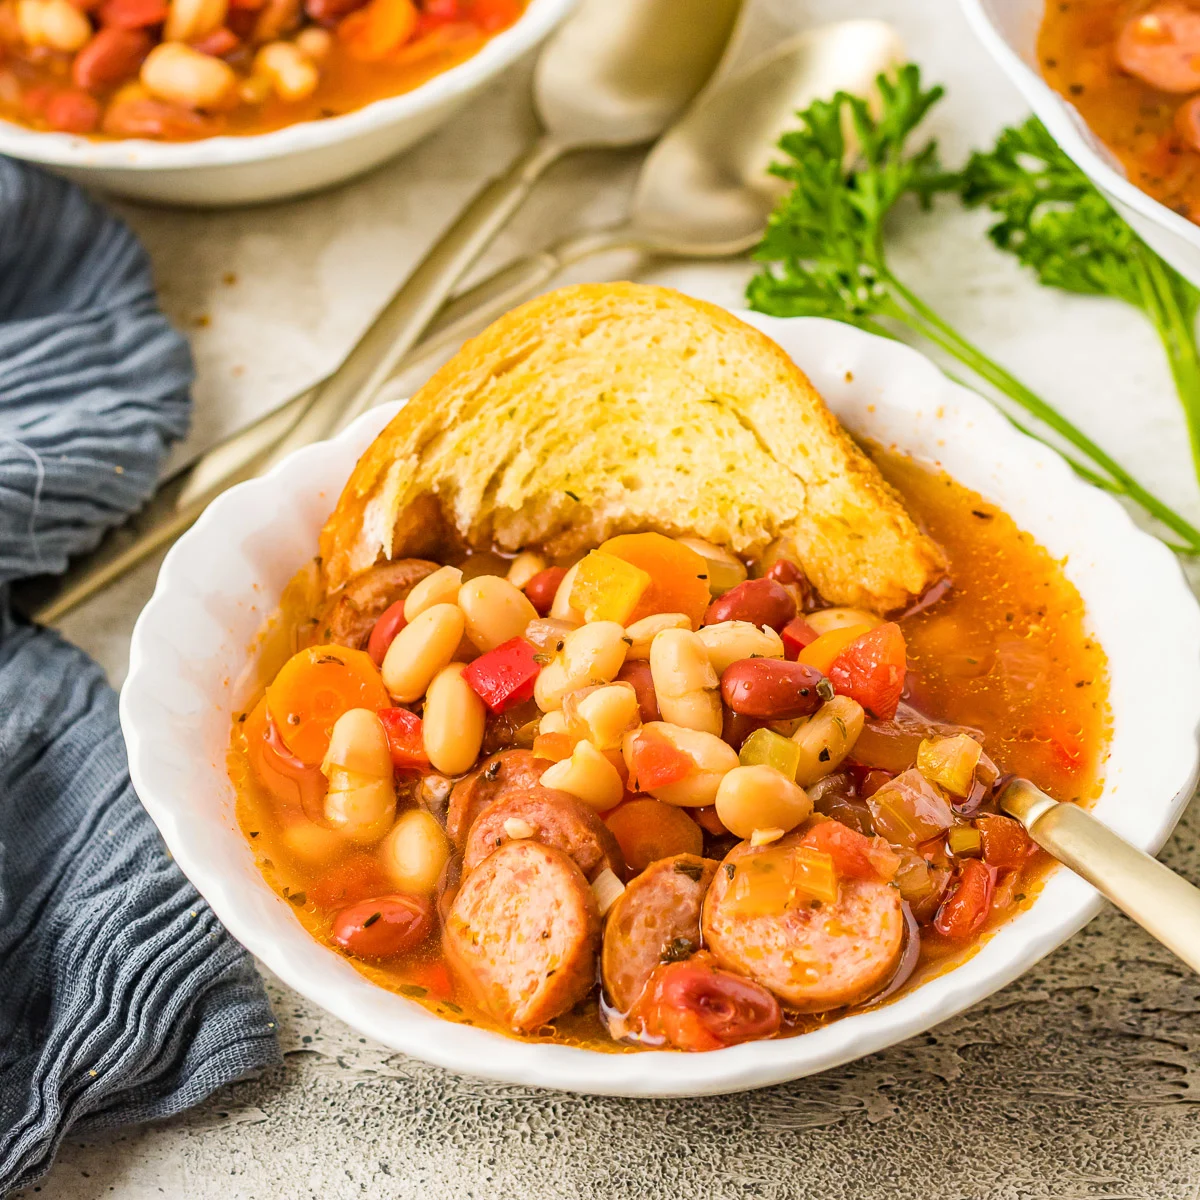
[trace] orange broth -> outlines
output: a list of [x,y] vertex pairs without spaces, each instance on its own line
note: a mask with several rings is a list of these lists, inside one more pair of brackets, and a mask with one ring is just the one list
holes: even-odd
[[[1001,771],[1025,774],[1058,799],[1088,804],[1098,796],[1109,733],[1108,681],[1105,653],[1087,631],[1082,600],[1056,561],[1004,513],[941,473],[903,456],[875,451],[872,456],[918,520],[947,553],[953,589],[938,605],[900,621],[908,645],[910,701],[938,720],[974,726],[986,733],[986,749]],[[247,758],[246,713],[235,724],[227,763],[238,795],[238,818],[269,886],[292,903],[298,920],[327,946],[333,917],[345,901],[343,889],[379,878],[377,895],[393,890],[366,849],[347,848],[339,836],[294,813],[282,815],[254,778]],[[440,1016],[514,1035],[476,1008],[444,967],[435,936],[416,955],[379,965],[351,959],[355,968],[378,985],[416,999]],[[299,642],[311,619],[310,588],[300,584],[289,598],[261,653],[257,676],[269,681]],[[594,994],[532,1041],[556,1041],[619,1054],[637,1049],[608,1037]],[[966,946],[945,941],[929,927],[923,928],[920,964],[898,995],[963,960],[978,948],[979,936]],[[981,936],[1033,900],[1042,885],[1051,860],[1039,851],[1023,866],[1004,910],[994,911]],[[837,1018],[837,1012],[787,1019],[783,1033],[801,1033]]]

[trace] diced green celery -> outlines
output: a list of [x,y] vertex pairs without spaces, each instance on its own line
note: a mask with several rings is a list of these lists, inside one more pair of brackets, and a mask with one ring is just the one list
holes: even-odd
[[800,762],[801,748],[790,739],[772,730],[764,728],[755,731],[746,738],[739,753],[739,762],[744,766],[764,764],[774,768],[790,780],[794,780]]
[[979,857],[982,852],[982,837],[980,831],[972,826],[963,825],[952,827],[947,833],[947,844],[951,854],[957,857]]

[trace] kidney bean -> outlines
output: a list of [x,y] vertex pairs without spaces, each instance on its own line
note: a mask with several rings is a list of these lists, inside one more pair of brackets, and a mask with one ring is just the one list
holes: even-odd
[[801,568],[789,559],[779,558],[766,573],[765,577],[774,580],[784,586],[794,598],[800,611],[805,611],[812,606],[814,599],[814,592],[811,584]]
[[161,24],[166,20],[168,13],[168,5],[166,0],[104,0],[98,11],[99,22],[103,26],[129,30]]
[[770,724],[767,720],[747,716],[724,706],[724,716],[721,738],[736,750],[740,751],[741,746],[751,733]]
[[794,598],[782,584],[770,578],[762,578],[741,583],[711,603],[705,613],[702,625],[708,625],[728,621],[747,621],[759,626],[767,625],[778,632],[796,616],[797,608]]
[[648,660],[627,660],[616,676],[616,682],[625,682],[630,684],[636,692],[643,724],[662,720],[653,683],[651,669]]
[[345,15],[360,8],[365,4],[367,0],[305,0],[305,11],[309,18],[323,25],[331,27],[336,25]]
[[45,106],[45,116],[48,123],[55,130],[78,134],[92,133],[100,123],[101,107],[98,100],[86,92],[72,89],[60,92],[53,96]]
[[203,54],[218,58],[222,58],[237,50],[241,43],[241,39],[225,26],[221,26],[192,43],[192,48]]
[[545,617],[549,613],[559,587],[567,572],[567,568],[551,567],[536,574],[525,585],[523,590],[541,617]]
[[361,901],[340,911],[333,921],[332,938],[335,943],[350,953],[363,958],[389,958],[414,949],[427,937],[432,927],[432,904],[422,896],[397,893]]
[[139,98],[110,103],[102,124],[103,132],[113,137],[136,137],[184,139],[208,136],[215,130],[213,122],[176,104],[149,98]]
[[142,30],[107,28],[100,30],[76,55],[72,69],[73,80],[78,87],[87,91],[105,89],[135,77],[142,63],[153,45],[150,36]]
[[764,658],[742,660],[729,667],[721,677],[721,692],[724,702],[734,711],[750,717],[771,720],[785,720],[812,714],[824,703],[816,688],[823,676],[816,669],[797,662]]

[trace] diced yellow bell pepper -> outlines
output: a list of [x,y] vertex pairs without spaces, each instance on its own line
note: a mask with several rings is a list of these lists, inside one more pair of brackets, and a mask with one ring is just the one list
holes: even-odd
[[829,630],[818,637],[798,653],[798,661],[819,671],[823,674],[827,674],[834,661],[847,647],[871,629],[869,625],[850,625]]
[[918,749],[917,768],[926,779],[961,797],[968,795],[974,782],[975,771],[982,753],[982,746],[967,734],[959,734],[954,736],[923,740]]
[[581,562],[576,573],[570,599],[571,607],[582,614],[586,621],[614,621],[623,625],[627,623],[642,596],[650,585],[651,577],[646,571],[616,556],[594,549]]

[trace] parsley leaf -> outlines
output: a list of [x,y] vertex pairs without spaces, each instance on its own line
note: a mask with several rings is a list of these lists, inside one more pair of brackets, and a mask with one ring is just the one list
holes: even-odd
[[[885,221],[900,199],[912,195],[926,208],[938,192],[960,190],[962,176],[942,170],[934,140],[912,150],[908,143],[944,89],[923,89],[918,66],[907,63],[892,78],[878,77],[878,116],[865,99],[840,92],[830,101],[817,100],[798,114],[801,127],[784,135],[779,144],[786,158],[770,170],[791,186],[772,216],[755,257],[764,265],[746,291],[751,307],[779,317],[816,316],[843,321],[871,333],[895,337],[901,328],[922,337],[959,361],[1077,453],[1063,456],[1087,480],[1136,502],[1181,538],[1186,552],[1200,554],[1200,532],[1151,493],[1083,432],[947,323],[892,273],[885,252]],[[1053,446],[1052,438],[1013,422]]]

